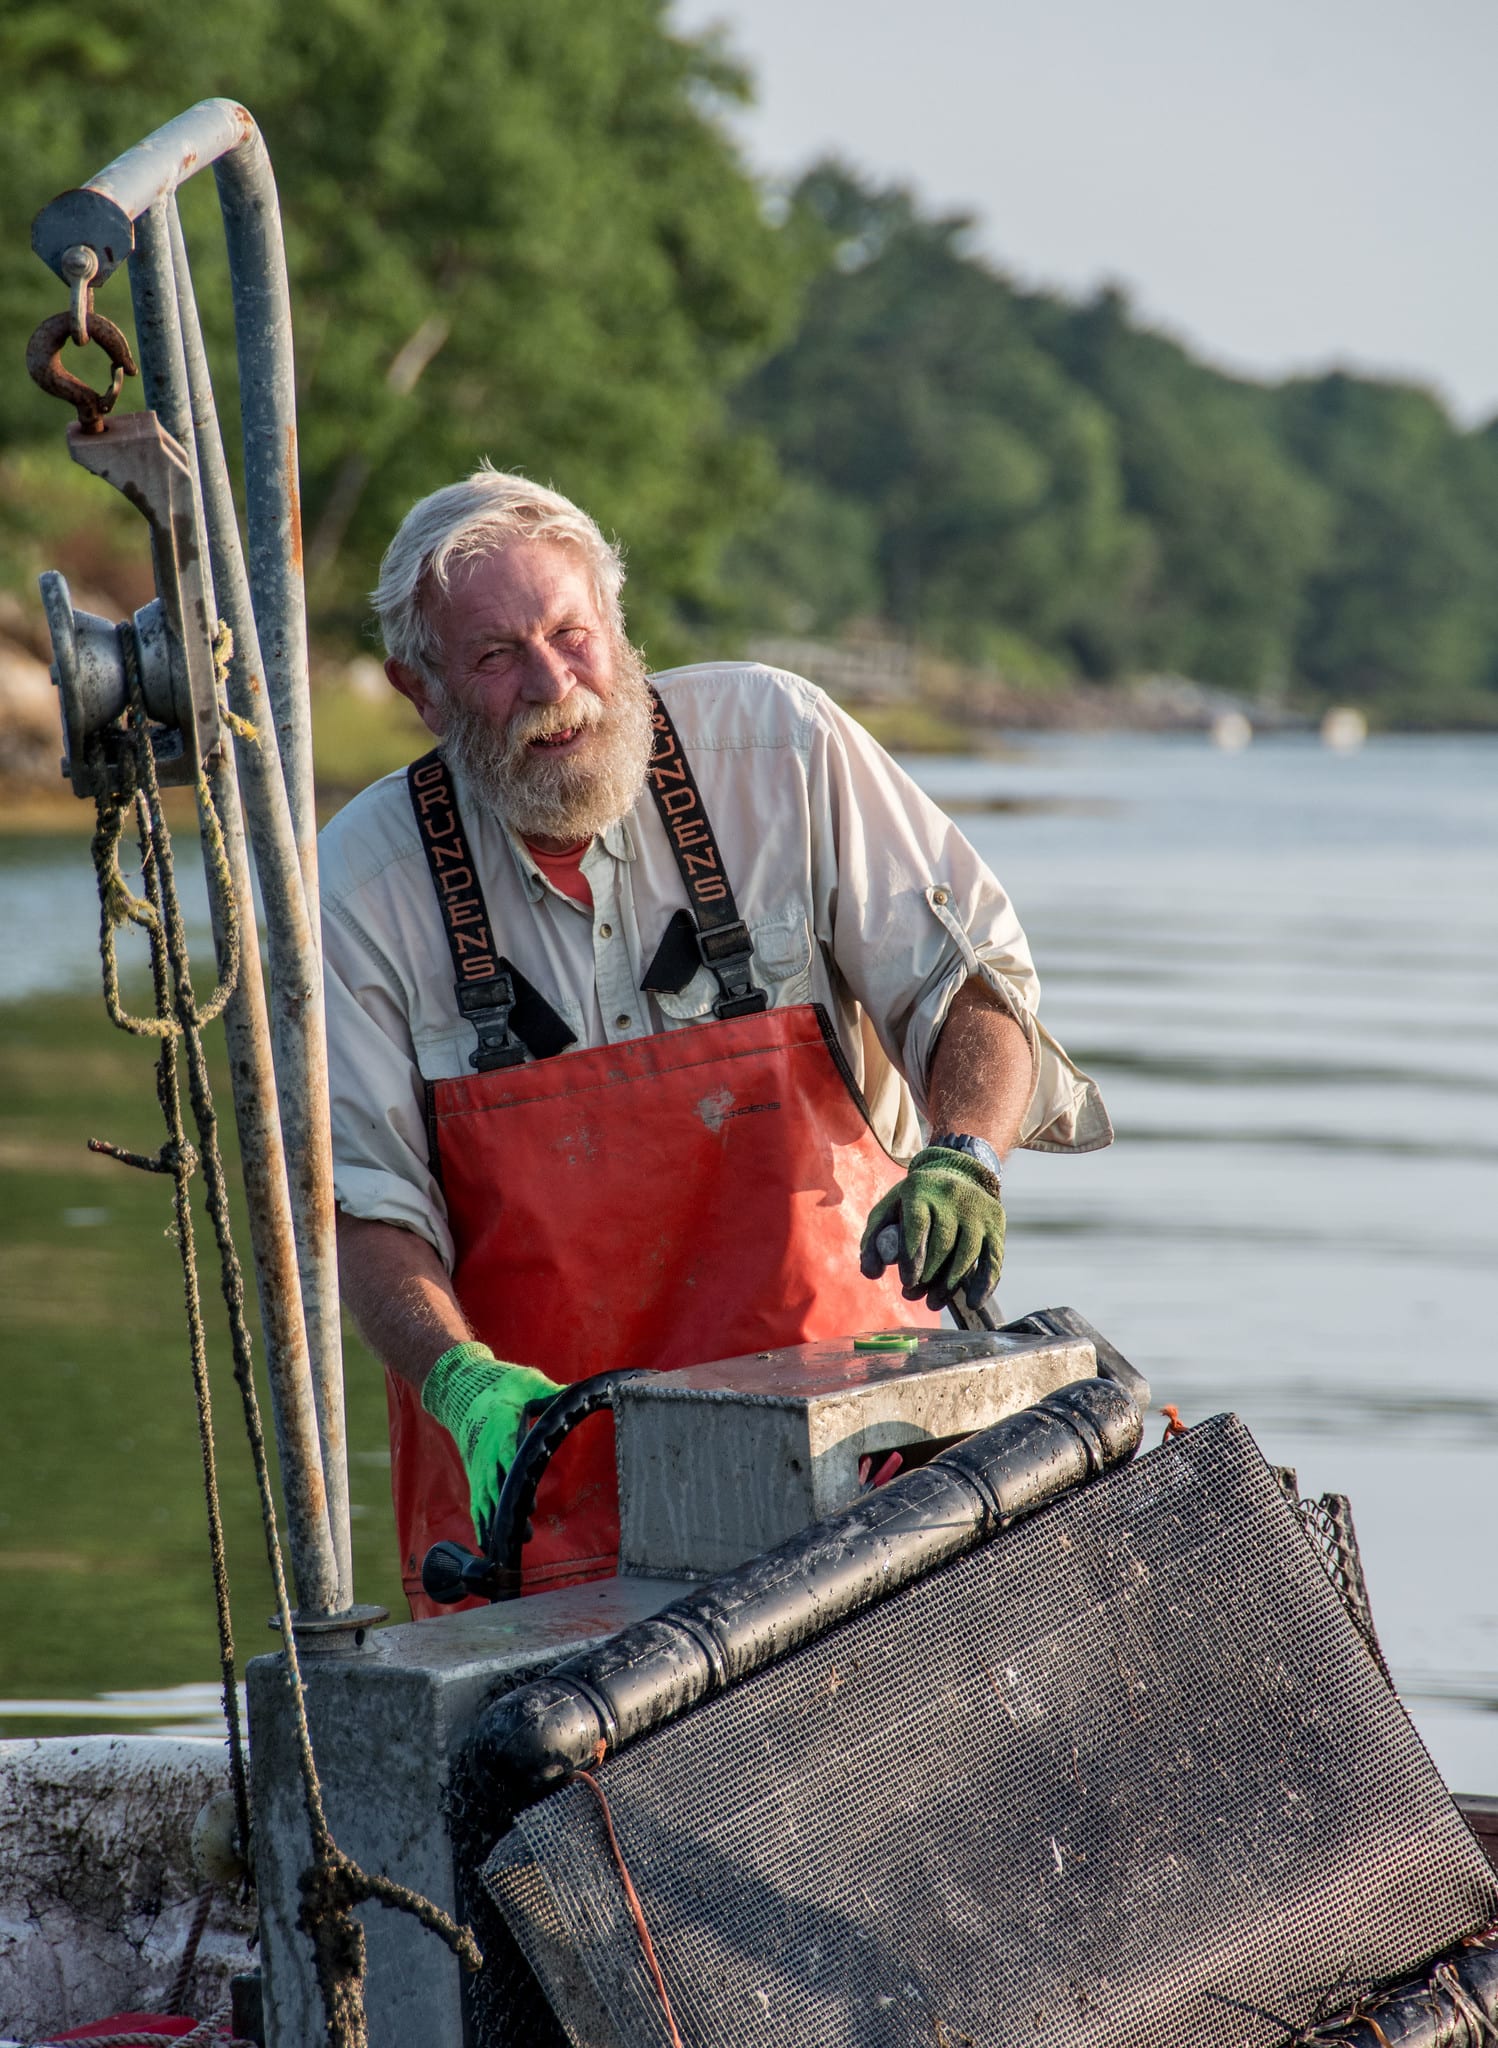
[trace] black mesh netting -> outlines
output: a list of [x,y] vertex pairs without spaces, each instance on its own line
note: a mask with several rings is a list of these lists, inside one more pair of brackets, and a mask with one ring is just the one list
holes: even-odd
[[[499,1831],[513,1819],[503,1794],[486,1779],[471,1754],[460,1751],[454,1760],[446,1801],[446,1817],[453,1848],[459,1918],[471,1927],[484,1958],[482,1970],[462,1985],[469,2034],[478,2048],[567,2048],[567,2037],[480,1874]],[[526,1675],[501,1683],[490,1698],[496,1700],[530,1681]]]
[[[1498,1916],[1496,1882],[1244,1427],[1224,1416],[1092,1485],[626,1750],[599,1771],[688,2048],[907,2048],[1269,2048]],[[573,1784],[519,1815],[484,1876],[577,2044],[629,2048],[670,2039],[594,1800]]]
[[1350,1505],[1345,1495],[1325,1493],[1315,1500],[1303,1499],[1296,1503],[1303,1528],[1335,1590],[1386,1679],[1392,1684],[1376,1631]]

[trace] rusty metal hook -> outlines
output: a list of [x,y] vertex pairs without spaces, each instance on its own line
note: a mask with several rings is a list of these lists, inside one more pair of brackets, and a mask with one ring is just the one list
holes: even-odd
[[81,429],[92,434],[103,430],[104,420],[120,396],[125,376],[139,374],[127,339],[115,323],[92,311],[88,319],[89,338],[103,349],[114,367],[110,388],[104,393],[97,392],[61,365],[61,348],[73,336],[73,315],[71,311],[50,317],[37,328],[26,347],[27,372],[40,389],[74,406]]

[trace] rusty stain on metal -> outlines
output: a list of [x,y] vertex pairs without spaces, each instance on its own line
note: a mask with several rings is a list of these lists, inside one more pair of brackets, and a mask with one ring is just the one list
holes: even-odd
[[300,576],[303,565],[303,550],[296,426],[291,422],[286,429],[285,487],[290,523],[289,550],[294,571]]

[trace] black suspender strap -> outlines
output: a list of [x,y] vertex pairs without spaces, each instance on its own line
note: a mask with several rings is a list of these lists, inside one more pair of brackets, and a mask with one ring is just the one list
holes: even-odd
[[653,744],[648,771],[649,786],[690,901],[697,954],[716,979],[720,993],[713,1006],[716,1017],[726,1019],[765,1010],[768,999],[764,990],[755,986],[751,977],[752,941],[739,913],[689,762],[662,701],[652,689]]
[[448,765],[435,749],[408,768],[408,788],[423,849],[428,863],[454,966],[458,1011],[477,1030],[478,1046],[468,1062],[479,1073],[561,1053],[577,1036],[559,1014],[507,959],[498,955],[476,869],[469,850]]
[[[553,1056],[575,1042],[575,1033],[511,962],[498,953],[446,760],[436,749],[408,768],[408,789],[453,962],[458,1010],[475,1028],[479,1043],[469,1062],[479,1072]],[[720,991],[712,1009],[720,1020],[756,1013],[767,1008],[767,994],[752,981],[752,940],[740,916],[688,759],[659,695],[651,691],[653,740],[647,780],[692,908],[676,912],[642,986],[676,990],[684,986],[698,960],[712,972]]]

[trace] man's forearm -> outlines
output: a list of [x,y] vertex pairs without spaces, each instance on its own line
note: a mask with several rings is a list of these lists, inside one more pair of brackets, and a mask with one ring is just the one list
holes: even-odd
[[1017,1141],[1033,1089],[1031,1052],[1025,1034],[984,983],[971,978],[955,996],[937,1043],[928,1086],[928,1115],[932,1132],[961,1132],[985,1139],[1003,1158]]
[[353,1217],[339,1211],[337,1219],[340,1285],[343,1299],[367,1345],[388,1367],[419,1389],[435,1360],[454,1345],[474,1337],[457,1299],[448,1273],[434,1250],[423,1238],[396,1225]]

